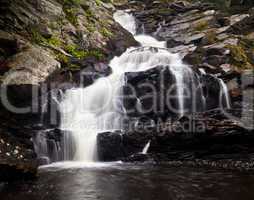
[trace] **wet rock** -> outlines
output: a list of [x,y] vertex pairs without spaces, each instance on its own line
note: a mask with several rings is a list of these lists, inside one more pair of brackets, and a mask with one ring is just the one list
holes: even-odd
[[[167,66],[158,66],[150,70],[143,72],[129,72],[125,74],[126,80],[126,84],[123,89],[125,98],[123,100],[125,108],[127,112],[128,116],[143,116],[141,115],[150,116],[162,116],[173,112],[169,110],[168,105],[176,105],[173,107],[177,107],[176,99],[167,99],[166,95],[171,96],[167,93],[170,88],[174,85],[176,80],[174,76]],[[171,95],[174,96],[176,90],[174,87],[171,91]]]
[[179,46],[183,44],[181,41],[177,41],[173,39],[169,39],[171,40],[167,40],[167,48],[173,48]]
[[154,162],[154,159],[147,154],[137,153],[139,154],[135,154],[123,159],[124,162],[133,162],[131,163],[138,162],[144,162],[142,163],[147,162],[145,163],[150,162]]
[[56,128],[54,129],[50,129],[46,130],[44,129],[36,131],[36,132],[33,136],[33,142],[35,151],[37,155],[37,160],[40,165],[44,165],[65,160],[72,160],[74,157],[75,147],[74,145],[69,147],[69,152],[65,152],[61,149],[65,149],[64,142],[65,144],[65,139],[68,138],[69,145],[70,144],[72,144],[72,140],[71,133],[67,131],[64,131]]
[[253,31],[253,16],[254,18],[253,13],[251,16],[245,15],[245,17],[244,17],[240,20],[239,20],[235,23],[233,25],[229,31],[233,33],[240,34],[240,33],[245,34],[251,32],[249,31]]
[[201,78],[202,80],[204,92],[206,100],[206,109],[209,110],[214,109],[218,107],[219,104],[220,106],[221,100],[221,95],[220,97],[221,90],[221,86],[218,79],[216,77],[209,75],[203,75]]
[[[152,127],[149,132],[144,133],[142,130],[145,128],[140,121],[140,127],[132,127],[131,129],[131,126],[135,126],[136,122],[136,120],[135,119],[134,124],[128,124],[129,128],[128,130],[134,130],[132,131],[121,131],[109,132],[101,133],[99,134],[97,139],[98,149],[99,160],[104,161],[113,161],[125,159],[135,154],[141,154],[143,149],[147,143],[153,136]],[[142,156],[140,157],[144,157],[146,156]]]
[[230,62],[229,61],[229,57],[216,55],[210,55],[212,56],[207,56],[204,60],[203,58],[203,62],[213,66],[218,67],[223,64],[226,63]]
[[123,144],[123,133],[119,131],[115,132],[108,132],[101,134],[99,134],[97,141],[98,146],[98,150],[99,160],[104,161],[114,161],[119,160],[124,157],[126,156],[124,151]]
[[191,44],[189,45],[180,45],[173,48],[169,48],[169,51],[173,53],[177,53],[181,55],[182,58],[187,57],[185,56],[189,55],[197,49],[197,47],[195,45]]

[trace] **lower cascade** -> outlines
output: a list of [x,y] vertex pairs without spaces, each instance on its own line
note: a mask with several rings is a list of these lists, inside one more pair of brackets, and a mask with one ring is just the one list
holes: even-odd
[[[114,15],[115,21],[119,22],[123,27],[133,34],[135,38],[141,45],[141,47],[135,48],[130,48],[123,54],[119,57],[115,57],[110,63],[112,70],[112,74],[107,77],[100,78],[93,84],[85,88],[71,89],[66,91],[62,100],[59,105],[61,113],[61,124],[60,129],[64,131],[63,152],[63,160],[70,160],[92,162],[98,161],[97,152],[97,135],[102,132],[123,129],[123,124],[126,117],[127,113],[122,100],[123,93],[122,88],[126,84],[125,73],[130,72],[143,72],[157,67],[162,66],[168,69],[174,77],[176,90],[176,106],[177,116],[180,117],[184,115],[189,104],[190,99],[186,98],[186,88],[191,88],[196,90],[191,96],[197,100],[198,105],[192,105],[191,111],[204,111],[206,108],[206,95],[202,88],[201,80],[198,73],[194,72],[191,68],[183,63],[179,55],[170,53],[166,47],[166,42],[157,40],[150,36],[136,33],[136,26],[134,17],[126,12],[122,11],[117,11]],[[229,98],[226,86],[222,80],[218,81],[221,86],[220,97],[220,106],[230,107]],[[150,140],[143,150],[139,151],[146,154],[150,146]]]

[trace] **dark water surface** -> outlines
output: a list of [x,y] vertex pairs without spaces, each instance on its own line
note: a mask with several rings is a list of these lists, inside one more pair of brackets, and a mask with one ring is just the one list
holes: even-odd
[[197,200],[201,199],[212,200],[218,199],[225,200],[254,200],[254,173],[218,170],[198,169],[179,167],[170,167],[166,165],[160,166],[155,166],[151,164],[139,165],[130,165],[117,163],[113,164],[89,165],[80,163],[74,165],[70,164],[58,164],[57,166],[40,169],[38,180],[26,182],[13,183],[1,187],[0,192],[0,200],[80,200],[155,200],[190,200]]

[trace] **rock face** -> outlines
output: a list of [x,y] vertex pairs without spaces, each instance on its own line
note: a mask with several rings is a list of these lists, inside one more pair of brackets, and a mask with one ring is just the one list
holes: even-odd
[[3,78],[2,79],[2,84],[5,85],[38,85],[43,82],[45,82],[49,75],[50,75],[55,71],[60,68],[60,63],[54,59],[54,57],[48,54],[49,53],[44,50],[39,48],[31,48],[29,49],[24,51],[17,54],[10,58],[7,62],[7,67],[11,69],[6,73],[5,73]]

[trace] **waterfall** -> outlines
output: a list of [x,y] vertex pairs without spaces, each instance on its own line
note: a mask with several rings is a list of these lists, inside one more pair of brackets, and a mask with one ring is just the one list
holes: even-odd
[[147,143],[142,151],[142,154],[147,154],[150,147],[151,142],[150,139],[148,143]]
[[48,138],[48,133],[53,130],[47,129],[49,130],[42,130],[37,133],[33,139],[34,148],[36,153],[37,153],[37,157],[38,157],[41,164],[49,164],[52,162],[56,162],[61,160],[61,150],[59,142],[56,141],[52,139]]
[[137,29],[136,25],[136,21],[134,16],[130,14],[129,15],[126,11],[122,11],[120,10],[114,13],[114,17],[115,21],[119,23],[121,26],[134,35],[136,34],[136,29]]
[[[230,99],[227,87],[223,80],[221,79],[219,79],[220,87],[221,87],[220,98],[221,106],[223,109],[226,106],[227,109],[231,108],[230,101]],[[225,106],[224,105],[225,103]]]
[[[123,129],[123,120],[126,112],[123,106],[121,95],[121,89],[125,82],[124,78],[126,72],[137,72],[149,70],[157,66],[163,66],[168,67],[171,72],[175,76],[178,106],[176,110],[178,110],[178,115],[181,116],[185,113],[185,106],[186,102],[184,97],[185,93],[185,87],[194,84],[196,88],[201,83],[195,83],[195,75],[187,65],[183,64],[179,55],[170,53],[166,48],[166,41],[159,41],[152,37],[144,34],[136,35],[136,26],[135,19],[132,15],[122,11],[117,11],[114,16],[115,21],[119,22],[123,27],[133,34],[136,40],[141,44],[142,48],[130,48],[123,54],[119,57],[112,58],[110,65],[112,69],[112,73],[109,77],[100,78],[93,84],[90,87],[67,90],[60,104],[61,116],[61,129],[67,132],[64,137],[64,156],[65,160],[72,160],[93,162],[97,160],[97,143],[96,145],[97,135],[101,132]],[[150,140],[142,152],[145,153],[149,150]],[[75,154],[72,158],[70,151],[73,151],[73,142],[75,145]],[[202,92],[199,98],[204,99]]]
[[48,149],[48,145],[47,140],[45,134],[42,133],[44,132],[40,132],[34,137],[36,138],[33,138],[34,147],[38,157],[39,158],[46,164],[49,164],[50,162],[49,154]]

